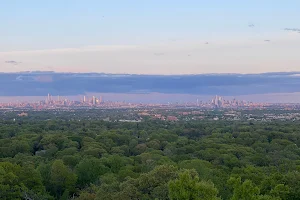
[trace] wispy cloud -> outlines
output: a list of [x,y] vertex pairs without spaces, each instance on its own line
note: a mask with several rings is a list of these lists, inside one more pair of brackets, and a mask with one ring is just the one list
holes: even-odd
[[8,60],[10,61],[5,61],[5,63],[13,65],[17,65],[23,63],[21,62],[16,61],[12,60]]
[[287,31],[296,32],[300,33],[300,29],[298,28],[286,28],[283,30]]

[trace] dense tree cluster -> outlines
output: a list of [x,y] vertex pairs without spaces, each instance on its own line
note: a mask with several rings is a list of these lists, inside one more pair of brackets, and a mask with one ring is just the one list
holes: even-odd
[[225,199],[238,200],[295,200],[300,199],[300,124],[293,122],[270,122],[266,123],[232,122],[221,121],[181,122],[174,123],[157,121],[147,121],[140,123],[124,123],[87,120],[74,121],[62,120],[21,120],[13,121],[0,121],[0,199],[68,199],[87,200],[132,199],[209,200]]

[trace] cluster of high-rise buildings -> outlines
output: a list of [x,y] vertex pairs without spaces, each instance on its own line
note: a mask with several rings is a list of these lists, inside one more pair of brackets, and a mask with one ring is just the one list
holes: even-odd
[[84,104],[91,105],[98,105],[103,103],[102,98],[102,96],[101,96],[98,98],[94,96],[91,97],[93,98],[86,97],[88,96],[83,96],[82,100],[80,101]]
[[53,105],[69,105],[67,104],[71,102],[67,99],[62,99],[58,94],[57,99],[54,99],[52,95],[49,92],[48,95],[45,101],[41,101],[40,104]]
[[48,105],[59,105],[63,104],[66,105],[71,103],[75,104],[90,105],[98,105],[103,103],[101,95],[99,98],[95,96],[89,97],[84,95],[80,101],[71,101],[67,99],[62,99],[58,94],[57,99],[55,99],[51,96],[53,95],[48,94],[47,98],[45,102]]
[[266,104],[260,103],[255,103],[247,101],[232,99],[234,100],[226,100],[222,97],[217,95],[211,100],[211,106],[218,108],[222,108],[237,107],[242,107],[255,106],[259,106],[264,105]]
[[224,105],[225,101],[222,97],[216,95],[211,101],[211,104],[214,106],[218,107],[222,107]]

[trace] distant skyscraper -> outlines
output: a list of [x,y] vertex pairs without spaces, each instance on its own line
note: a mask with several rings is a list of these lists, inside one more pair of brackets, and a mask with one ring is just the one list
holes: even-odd
[[87,102],[86,101],[86,96],[84,96],[83,99],[83,103]]
[[99,100],[99,104],[103,103],[102,102],[102,96],[100,96]]
[[47,102],[45,103],[50,104],[51,100],[50,92],[49,94],[48,92],[47,101]]
[[222,107],[224,103],[224,102],[223,98],[216,95],[212,100],[211,102],[212,104],[213,105],[217,107]]
[[92,103],[94,105],[96,105],[96,98],[97,97],[93,96]]

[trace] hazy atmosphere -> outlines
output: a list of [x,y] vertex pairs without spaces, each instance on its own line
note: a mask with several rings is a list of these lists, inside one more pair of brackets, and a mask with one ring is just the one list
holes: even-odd
[[299,10],[300,2],[296,0],[279,1],[261,0],[246,1],[228,0],[225,4],[222,0],[210,1],[188,0],[142,1],[134,0],[122,1],[118,0],[106,1],[86,0],[88,1],[70,0],[62,1],[58,0],[48,1],[29,0],[25,1],[7,1],[1,2],[0,15],[1,30],[0,47],[0,71],[5,72],[30,71],[35,70],[66,72],[93,72],[116,73],[145,74],[188,74],[211,73],[252,73],[294,71],[300,71],[300,15]]

